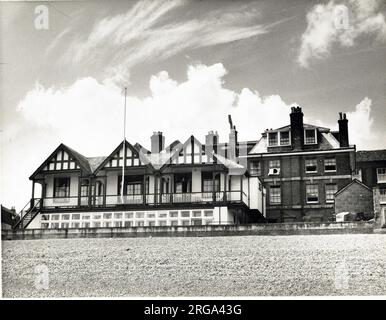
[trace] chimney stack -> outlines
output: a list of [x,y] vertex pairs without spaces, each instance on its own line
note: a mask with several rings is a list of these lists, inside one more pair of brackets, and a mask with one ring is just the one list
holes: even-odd
[[209,131],[207,135],[205,137],[205,152],[206,150],[209,154],[216,153],[217,153],[217,147],[219,140],[219,136],[216,130],[215,134],[213,131]]
[[301,107],[297,106],[299,107],[292,107],[291,110],[290,118],[291,134],[291,140],[292,146],[294,150],[300,150],[303,148],[304,142],[304,132],[303,119],[303,115]]
[[227,158],[231,160],[236,161],[237,155],[237,136],[238,132],[236,131],[236,127],[233,123],[231,116],[232,115],[228,115],[228,119],[230,126],[229,143],[228,147]]
[[165,145],[165,138],[162,133],[163,132],[153,132],[153,134],[151,137],[151,153],[158,153],[164,149]]
[[341,148],[345,147],[349,147],[348,125],[348,121],[345,113],[340,112],[339,115],[338,125],[339,127],[339,140],[340,146]]

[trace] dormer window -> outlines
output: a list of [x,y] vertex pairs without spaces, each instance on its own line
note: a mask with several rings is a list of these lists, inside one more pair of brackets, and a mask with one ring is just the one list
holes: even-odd
[[268,135],[268,146],[270,147],[279,146],[283,146],[290,145],[290,132],[288,131],[281,131],[277,132],[269,132]]
[[316,129],[305,129],[305,134],[304,132],[305,140],[305,144],[315,144],[317,143],[316,134]]
[[290,140],[289,131],[282,131],[284,132],[280,132],[280,145],[288,145],[290,144]]
[[278,132],[271,132],[269,133],[268,134],[268,142],[269,146],[277,146],[278,144]]

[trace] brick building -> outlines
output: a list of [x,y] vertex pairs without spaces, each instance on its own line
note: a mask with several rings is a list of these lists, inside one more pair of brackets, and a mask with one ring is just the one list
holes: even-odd
[[361,181],[368,186],[373,189],[373,194],[374,212],[376,217],[382,225],[386,225],[386,150],[371,150],[367,151],[358,151],[356,154],[356,168],[354,177]]
[[374,216],[373,193],[372,189],[355,178],[351,183],[346,186],[338,191],[335,195],[335,213],[347,212],[359,214],[363,215],[363,218],[367,220],[373,218]]
[[266,217],[269,222],[312,221],[326,221],[332,219],[334,210],[334,194],[351,182],[353,171],[355,167],[355,146],[349,145],[348,128],[348,121],[345,114],[340,113],[340,117],[338,121],[339,131],[335,132],[330,129],[303,123],[303,115],[301,107],[294,107],[291,111],[289,125],[262,133],[262,137],[248,153],[248,166],[250,174],[258,176],[262,179],[267,190],[266,203]]

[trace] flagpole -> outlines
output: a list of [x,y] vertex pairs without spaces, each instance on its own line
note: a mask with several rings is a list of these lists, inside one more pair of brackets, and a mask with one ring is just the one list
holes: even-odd
[[125,144],[126,138],[126,99],[127,89],[125,86],[124,91],[125,95],[124,102],[124,107],[123,134],[123,158],[122,173],[121,192],[121,199],[122,205],[124,202],[124,187],[125,175],[126,155],[126,142]]

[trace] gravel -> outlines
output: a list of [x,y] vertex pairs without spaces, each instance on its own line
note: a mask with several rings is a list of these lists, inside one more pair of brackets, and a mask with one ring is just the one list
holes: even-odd
[[[288,296],[367,295],[386,295],[386,235],[378,234],[355,234],[351,235],[263,236],[195,237],[164,238],[62,239],[11,241],[2,241],[2,287],[4,297],[119,297],[142,296],[150,297],[163,296]],[[41,278],[46,265],[48,277]],[[48,279],[47,288],[43,284],[39,279]]]

